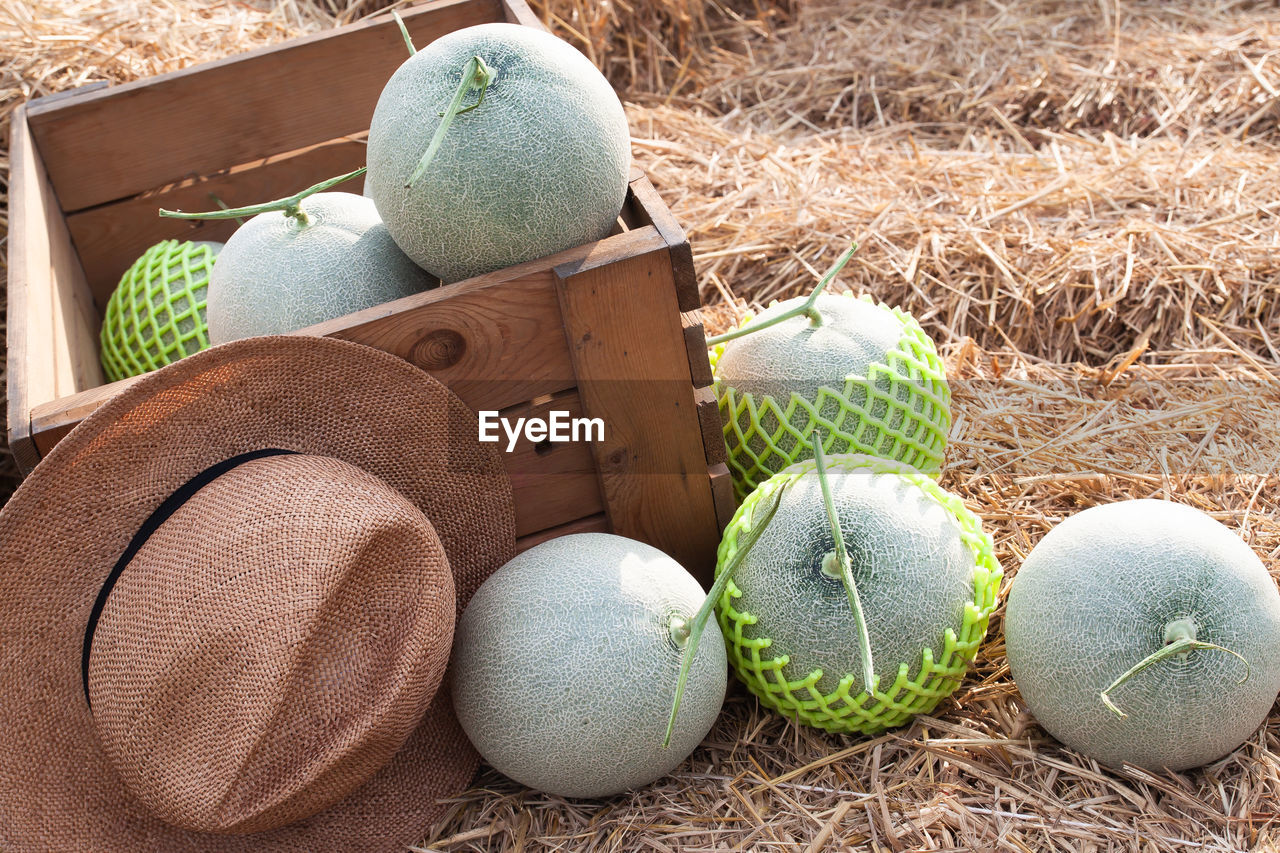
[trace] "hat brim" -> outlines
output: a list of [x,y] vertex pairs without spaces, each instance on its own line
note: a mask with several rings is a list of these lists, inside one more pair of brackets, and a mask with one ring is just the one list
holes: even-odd
[[80,654],[86,622],[100,587],[136,529],[173,490],[215,462],[255,449],[275,447],[338,458],[376,475],[418,505],[436,528],[454,575],[459,615],[480,583],[515,554],[515,525],[510,484],[495,446],[479,444],[476,415],[440,382],[393,355],[358,344],[302,335],[245,339],[197,353],[144,377],[91,414],[51,451],[0,511],[0,767],[0,849],[128,851],[397,851],[421,837],[448,807],[439,800],[459,794],[473,776],[479,759],[455,719],[445,680],[419,727],[392,760],[346,799],[309,818],[272,831],[241,836],[194,833],[176,828],[146,812],[125,789],[103,753],[81,687]]

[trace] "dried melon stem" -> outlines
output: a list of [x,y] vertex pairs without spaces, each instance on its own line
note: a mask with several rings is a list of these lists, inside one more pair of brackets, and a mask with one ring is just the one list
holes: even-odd
[[305,198],[328,189],[340,183],[365,173],[365,167],[360,167],[354,171],[323,181],[289,197],[256,205],[232,209],[194,213],[161,209],[160,216],[170,218],[207,220],[214,219],[238,219],[267,212],[282,211],[286,217],[293,218],[299,227],[309,224],[309,219],[300,205]]
[[398,11],[393,10],[392,14],[411,57],[416,54],[417,50],[412,41],[412,39],[403,20]]
[[[221,209],[225,211],[229,211],[232,210],[218,195],[210,191],[208,194],[211,200]],[[236,221],[238,225],[243,225],[246,220],[242,217],[236,217]]]
[[680,616],[673,616],[669,625],[672,636],[684,649],[677,685],[666,731],[662,744],[663,748],[668,748],[691,665],[696,653],[698,644],[710,614],[723,592],[734,571],[761,536],[776,513],[785,491],[779,488],[770,507],[753,526],[751,531],[714,583],[700,608],[690,623]]
[[[418,181],[434,158],[444,138],[455,117],[475,109],[483,103],[488,87],[493,82],[494,70],[478,55],[473,55],[464,66],[461,82],[446,110],[441,115],[442,119],[428,147],[404,186],[408,188]],[[467,93],[472,87],[479,87],[480,91],[478,99],[475,104],[465,108],[460,107]]]
[[820,312],[816,307],[816,300],[826,287],[850,260],[859,246],[854,242],[840,257],[835,264],[822,278],[804,302],[776,316],[760,322],[751,323],[707,339],[708,348],[721,343],[773,326],[797,316],[803,315],[809,318],[811,328],[822,326],[823,320]]
[[1181,617],[1166,624],[1163,634],[1164,646],[1146,657],[1130,668],[1099,694],[1101,700],[1106,707],[1122,719],[1129,716],[1119,709],[1108,696],[1110,692],[1121,686],[1138,673],[1154,664],[1175,656],[1185,656],[1194,650],[1207,650],[1224,652],[1239,658],[1246,666],[1245,676],[1237,683],[1242,684],[1249,678],[1251,667],[1247,659],[1238,653],[1219,645],[1196,640],[1197,627],[1191,618]]

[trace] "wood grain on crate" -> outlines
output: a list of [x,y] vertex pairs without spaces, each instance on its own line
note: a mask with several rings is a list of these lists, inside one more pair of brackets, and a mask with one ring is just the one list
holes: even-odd
[[560,328],[560,314],[552,271],[522,264],[509,270],[418,294],[312,327],[307,331],[367,344],[392,352],[432,373],[474,409],[502,409],[542,395],[565,390],[575,385],[573,365]]
[[33,407],[103,381],[97,348],[98,317],[84,281],[84,272],[59,209],[57,197],[50,184],[40,152],[33,142],[25,118],[25,107],[19,106],[11,116],[11,179],[9,253],[9,282],[40,283],[39,287],[18,286],[8,288],[7,356],[9,445],[19,466],[27,471],[39,459],[33,448],[29,415]]
[[518,551],[524,551],[542,542],[562,536],[578,533],[596,532],[605,533],[611,532],[608,517],[602,513],[596,515],[570,522],[560,526],[517,538],[516,546]]
[[606,424],[605,440],[591,445],[614,532],[652,543],[686,566],[701,566],[719,539],[707,473],[707,459],[695,404],[689,361],[673,278],[671,252],[657,251],[631,257],[627,264],[565,264],[556,267],[563,318],[586,415],[602,417]]

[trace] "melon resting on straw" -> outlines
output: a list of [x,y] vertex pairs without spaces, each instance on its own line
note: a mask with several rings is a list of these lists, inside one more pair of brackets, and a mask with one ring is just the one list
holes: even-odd
[[869,299],[821,292],[852,255],[852,248],[843,255],[809,295],[775,303],[757,317],[748,316],[738,329],[709,339],[715,383],[728,451],[728,462],[740,498],[791,463],[814,456],[809,436],[816,429],[830,436],[828,449],[834,452],[861,453],[902,461],[932,475],[940,470],[951,420],[950,397],[945,371],[932,341],[910,314]]
[[1228,528],[1192,506],[1146,499],[1122,501],[1086,509],[1057,525],[1031,551],[1011,584],[1004,622],[1007,654],[1012,676],[1033,715],[1052,736],[1084,754],[1112,767],[1127,763],[1151,770],[1182,770],[1215,761],[1238,747],[1264,721],[1280,690],[1280,593],[1258,556]]
[[858,454],[824,456],[816,439],[817,458],[798,462],[769,479],[746,499],[728,526],[718,554],[717,575],[730,574],[715,605],[734,671],[764,705],[806,724],[831,731],[873,733],[904,724],[915,714],[928,712],[958,687],[984,636],[1002,576],[990,538],[975,515],[931,479],[905,464]]
[[[705,597],[699,583],[673,559],[652,546],[613,534],[583,533],[554,538],[521,553],[486,580],[472,599],[458,624],[452,669],[454,702],[462,727],[486,761],[508,777],[538,790],[570,797],[602,797],[644,785],[670,772],[697,747],[720,713],[727,681],[724,647],[717,634],[700,646],[690,644],[690,621]],[[661,743],[688,648],[687,688],[666,749]]]

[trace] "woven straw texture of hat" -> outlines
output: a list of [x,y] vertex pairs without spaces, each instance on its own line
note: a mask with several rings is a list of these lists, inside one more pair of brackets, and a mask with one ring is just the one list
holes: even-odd
[[[362,512],[394,517],[385,541],[366,542],[383,578],[348,576],[308,582],[329,587],[319,621],[404,606],[437,625],[416,626],[418,653],[437,659],[424,680],[442,683],[438,641],[484,578],[515,554],[511,489],[497,453],[478,443],[475,416],[441,384],[398,358],[355,344],[314,337],[255,338],[208,350],[152,374],[103,406],[59,444],[20,488],[0,515],[0,721],[0,850],[320,851],[404,849],[443,813],[436,800],[457,794],[473,776],[478,761],[454,717],[446,689],[437,690],[424,717],[390,761],[350,794],[345,790],[392,750],[405,735],[404,715],[415,716],[431,693],[430,682],[386,692],[408,697],[384,724],[389,742],[355,749],[354,764],[295,799],[284,784],[276,806],[264,809],[261,793],[244,824],[214,793],[238,768],[213,768],[168,786],[158,806],[172,817],[242,830],[281,822],[339,797],[337,803],[310,817],[268,831],[234,835],[188,831],[160,819],[122,785],[120,766],[135,776],[129,786],[146,789],[149,770],[123,752],[144,743],[162,752],[150,762],[179,761],[182,734],[208,724],[145,719],[148,700],[163,707],[192,680],[166,670],[166,648],[146,648],[147,621],[173,617],[157,636],[179,637],[183,615],[158,590],[131,578],[135,569],[180,568],[165,552],[205,555],[209,599],[182,605],[206,616],[220,611],[239,624],[261,617],[267,631],[290,620],[253,601],[271,585],[295,580],[298,596],[319,595],[299,573],[329,558],[304,543],[296,571],[270,564],[281,544],[273,531],[245,532],[275,516],[320,508],[331,516],[328,531],[314,531],[332,546]],[[289,719],[320,707],[339,685],[323,685],[328,649],[303,646],[297,653],[306,689],[278,671],[253,684],[209,683],[247,676],[241,661],[210,662],[199,686],[217,696],[207,714],[228,713],[238,689],[251,713],[279,713],[280,721],[252,723],[268,735],[257,747],[307,767],[331,766],[318,756],[298,757],[315,744],[287,745]],[[79,654],[90,609],[110,569],[144,519],[176,488],[213,463],[268,446],[308,455],[251,461],[165,522],[121,576],[100,622],[90,675],[93,712],[83,694]],[[396,550],[430,545],[430,526],[445,548],[456,594],[426,588],[443,567],[438,553],[415,566]],[[224,720],[227,750],[245,755],[266,786],[282,782]],[[311,457],[331,457],[368,474],[344,481],[345,493],[319,495],[341,465]],[[372,635],[359,625],[335,625],[311,635],[353,643]],[[393,602],[384,578],[427,600]],[[431,525],[417,526],[391,489],[422,511]],[[278,478],[282,465],[306,470],[293,489]],[[193,754],[215,754],[216,747],[188,734]],[[206,786],[193,798],[173,794],[174,785]],[[384,688],[351,684],[357,701]],[[260,570],[263,578],[242,577],[236,566]],[[405,649],[346,653],[402,656]],[[386,598],[354,608],[355,596]],[[371,492],[387,504],[380,510],[368,505]],[[257,502],[244,499],[246,488],[258,491]],[[305,527],[288,535],[305,539]]]
[[277,828],[334,804],[370,776],[399,749],[427,708],[448,663],[454,624],[454,589],[448,561],[430,523],[414,505],[371,475],[331,457],[297,456],[258,458],[222,474],[199,490],[152,534],[113,586],[94,635],[88,683],[95,723],[102,745],[131,792],[168,822],[194,830],[249,832]]

